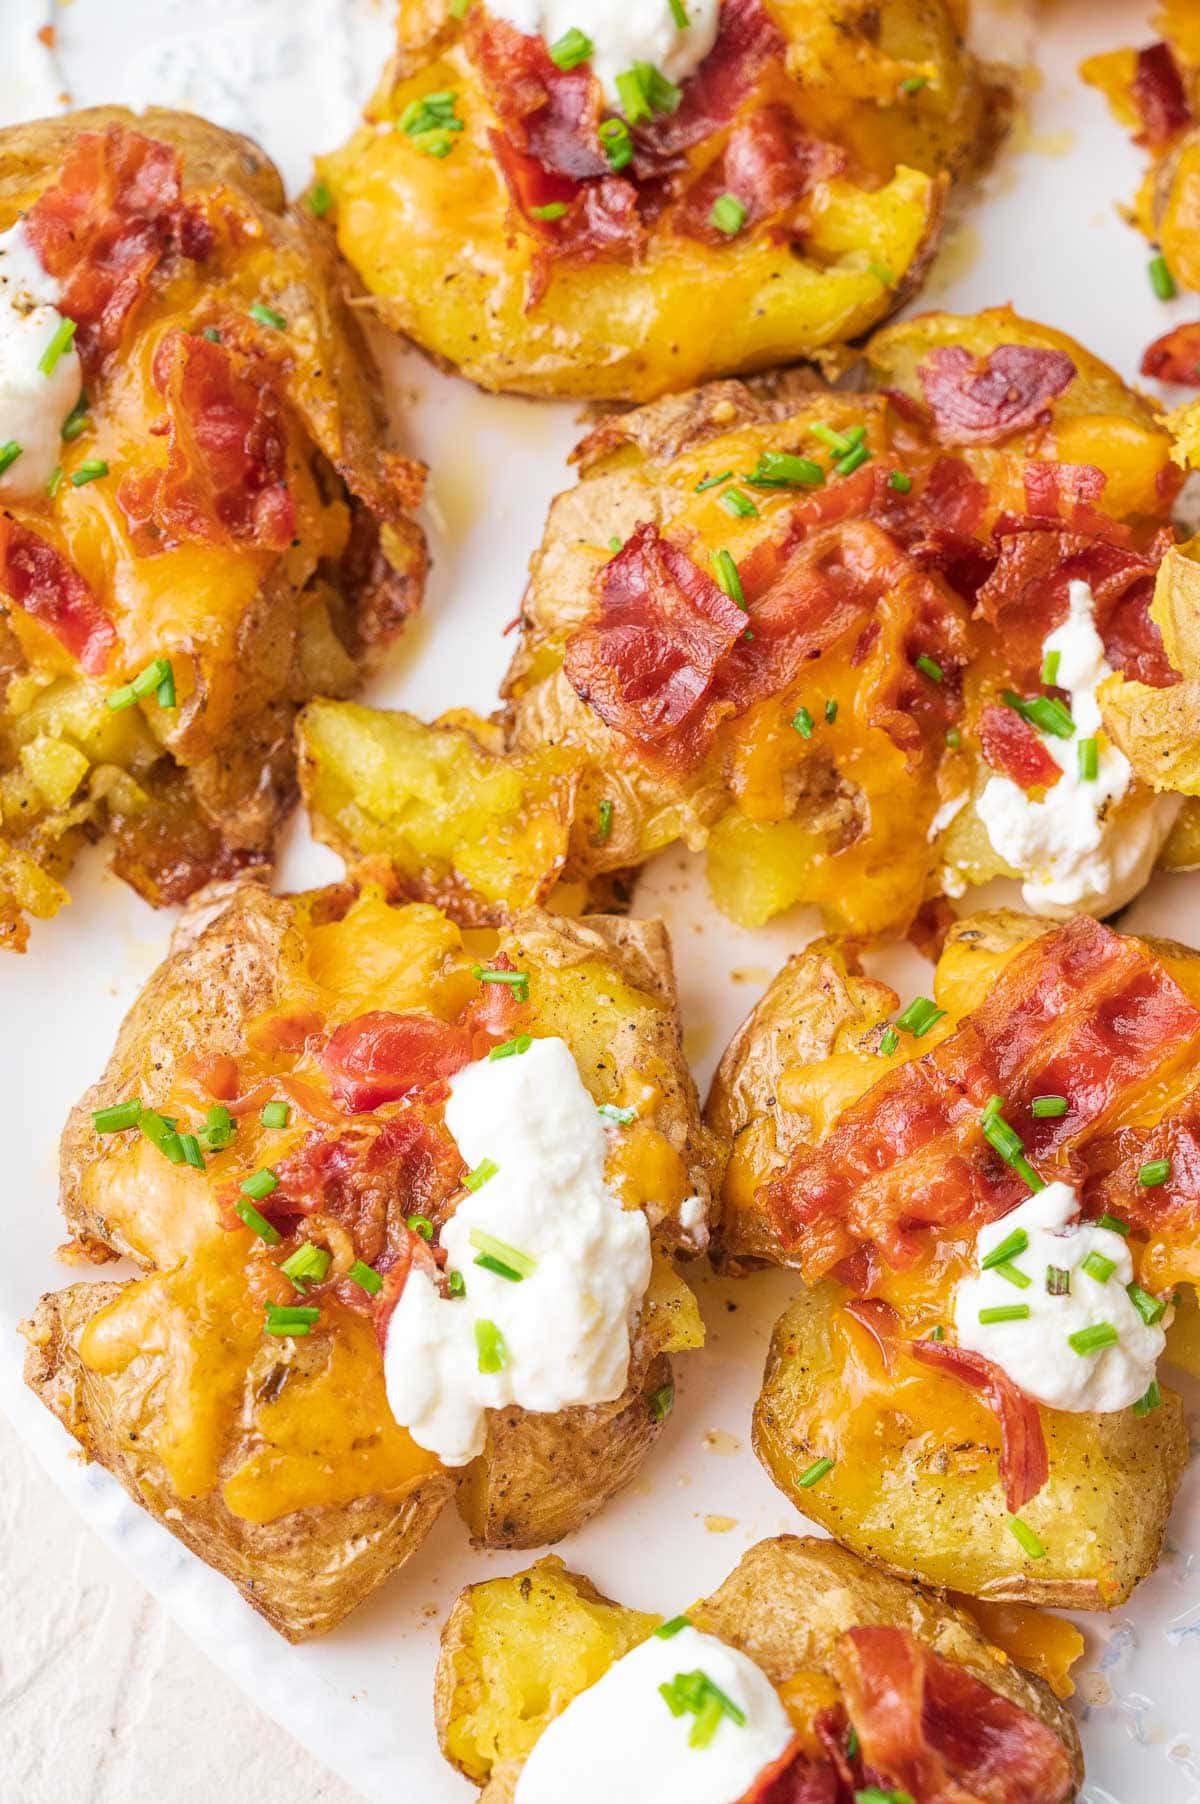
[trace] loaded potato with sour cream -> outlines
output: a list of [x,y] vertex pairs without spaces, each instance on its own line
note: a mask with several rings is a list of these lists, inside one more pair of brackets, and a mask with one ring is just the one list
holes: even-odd
[[146,1273],[128,1284],[79,1284],[44,1297],[28,1328],[27,1380],[85,1449],[293,1641],[330,1628],[414,1551],[451,1494],[480,1545],[544,1545],[578,1526],[637,1471],[672,1404],[670,1354],[703,1342],[697,1303],[672,1264],[708,1243],[714,1144],[699,1124],[694,1086],[681,1057],[668,944],[659,924],[523,913],[503,930],[464,933],[429,904],[391,905],[377,888],[275,898],[246,880],[197,900],[169,956],[127,1018],[107,1072],[70,1117],[62,1148],[62,1204],[82,1257],[132,1256]]
[[1150,607],[1180,477],[1157,411],[1070,338],[999,308],[971,318],[932,313],[876,334],[846,379],[830,387],[804,371],[711,386],[602,420],[579,447],[580,482],[556,500],[532,568],[502,718],[489,724],[457,713],[425,731],[412,719],[319,702],[300,723],[302,779],[317,832],[353,862],[383,857],[413,895],[467,894],[478,917],[633,868],[673,841],[706,850],[714,899],[735,920],[753,926],[798,902],[819,904],[833,928],[862,935],[905,932],[927,900],[1000,875],[1021,877],[1027,902],[1044,912],[1109,912],[1139,891],[1160,853],[1168,858],[1181,800],[1170,780],[1153,786],[1114,740],[1104,701],[1117,677],[1168,698],[1179,678]]
[[426,554],[411,511],[420,493],[419,469],[385,450],[368,351],[341,293],[332,233],[306,209],[288,208],[276,170],[251,142],[186,114],[104,108],[0,131],[0,784],[0,946],[24,947],[28,916],[48,917],[68,898],[62,880],[83,840],[109,835],[115,870],[153,904],[180,901],[206,881],[267,860],[296,788],[291,724],[297,705],[316,692],[343,696],[420,600]]
[[486,388],[640,401],[720,374],[768,367],[858,336],[889,314],[919,283],[938,240],[949,183],[990,152],[1006,97],[963,48],[963,7],[945,0],[661,0],[659,5],[622,5],[609,0],[403,0],[396,55],[360,130],[340,152],[318,160],[317,204],[332,211],[342,252],[363,281],[380,319]]
[[963,1608],[880,1573],[830,1541],[784,1537],[754,1545],[716,1592],[668,1621],[612,1602],[552,1557],[520,1575],[477,1583],[461,1593],[445,1626],[434,1692],[443,1754],[480,1788],[484,1804],[644,1804],[1010,1804],[1067,1804],[1084,1777],[1077,1730],[1059,1699],[1072,1689],[1065,1669],[1082,1648],[1082,1637],[1068,1623],[1040,1618],[1027,1644],[1048,1651],[1055,1690],[1026,1670]]
[[796,1505],[859,1553],[895,1571],[983,1597],[1112,1609],[1154,1568],[1188,1447],[1180,1400],[1159,1377],[1179,1287],[1200,1280],[1195,1191],[1200,1054],[1200,958],[1185,947],[1121,935],[1082,915],[1061,925],[1004,912],[961,919],[948,936],[929,997],[906,1005],[834,944],[818,944],[789,962],[730,1045],[713,1084],[707,1120],[732,1149],[725,1179],[721,1258],[734,1267],[764,1260],[796,1267],[806,1286],[776,1326],[753,1426],[758,1457]]

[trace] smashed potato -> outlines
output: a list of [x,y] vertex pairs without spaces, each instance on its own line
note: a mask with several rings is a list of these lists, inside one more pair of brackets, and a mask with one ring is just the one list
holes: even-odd
[[[1186,1195],[1200,1060],[1200,957],[1183,947],[1120,936],[1080,917],[1064,926],[1001,912],[962,919],[951,929],[928,997],[896,1016],[899,998],[834,944],[818,944],[788,963],[729,1047],[712,1086],[706,1118],[731,1149],[724,1185],[720,1259],[734,1270],[765,1261],[795,1266],[808,1286],[777,1324],[755,1413],[755,1448],[777,1484],[811,1518],[886,1568],[984,1598],[1112,1609],[1154,1568],[1188,1446],[1179,1398],[1154,1379],[1134,1407],[1056,1407],[1032,1397],[1006,1370],[956,1339],[958,1289],[976,1269],[976,1229],[1001,1220],[1049,1182],[1074,1182],[1085,1220],[1115,1223],[1129,1243],[1139,1319],[1166,1325],[1175,1287],[1200,1281],[1200,1245]],[[1028,1314],[1020,1235],[1014,1237],[1011,1308]],[[1109,1042],[1109,1028],[1136,994],[1140,1032]],[[989,1110],[998,1111],[1006,1129],[987,1132]]]
[[[998,309],[968,319],[931,313],[877,334],[847,381],[829,388],[808,371],[710,386],[600,421],[577,450],[581,480],[554,501],[524,599],[519,646],[505,681],[509,783],[479,750],[480,723],[439,723],[424,740],[404,717],[378,719],[335,703],[308,716],[305,778],[316,830],[353,862],[388,853],[400,882],[435,900],[447,882],[496,906],[505,894],[543,901],[557,882],[587,885],[629,870],[673,842],[706,849],[712,894],[723,912],[751,927],[800,902],[820,906],[831,928],[862,936],[906,932],[926,900],[1002,875],[1024,877],[1028,902],[1046,912],[1109,912],[1141,888],[1180,806],[1136,777],[1100,728],[1099,701],[1086,681],[1060,690],[1047,648],[1068,628],[1093,646],[1097,670],[1114,670],[1164,696],[1174,676],[1149,604],[1179,480],[1168,433],[1153,407],[1068,337]],[[1072,796],[1089,746],[1101,779],[1079,798],[1091,807],[1093,832],[1074,864],[1040,820],[1055,791]],[[1032,846],[983,818],[998,787],[1007,819],[1031,822]],[[454,731],[457,769],[473,772],[467,796],[443,777]],[[377,796],[382,743],[392,748],[384,795]]]
[[[957,1768],[933,1723],[906,1723],[886,1759],[876,1738],[881,1723],[861,1679],[866,1669],[882,1683],[894,1660],[928,1662],[943,1681],[958,1673],[962,1692],[946,1714],[973,1708],[994,1718],[1028,1750],[1022,1781],[1037,1789],[1011,1795],[1038,1804],[1065,1800],[1082,1778],[1082,1757],[1074,1722],[1046,1685],[993,1642],[966,1610],[866,1566],[844,1547],[814,1538],[781,1537],[754,1545],[715,1593],[691,1607],[681,1622],[747,1656],[776,1688],[796,1735],[776,1778],[794,1781],[796,1796],[840,1796],[836,1762],[845,1760],[846,1783],[858,1790],[868,1775],[886,1784],[903,1784],[909,1760],[943,1774],[942,1753],[951,1760],[956,1795],[977,1797],[969,1756]],[[443,1630],[435,1688],[435,1712],[443,1754],[482,1791],[483,1804],[510,1804],[523,1766],[549,1724],[632,1650],[650,1639],[661,1619],[614,1603],[552,1556],[522,1574],[473,1584],[459,1595]],[[1025,1635],[1030,1652],[1057,1642],[1069,1662],[1083,1650],[1079,1633],[1051,1618],[1002,1625]]]
[[[428,904],[390,904],[379,889],[340,889],[278,899],[246,879],[197,899],[164,962],[127,1018],[106,1073],[71,1115],[62,1146],[62,1204],[71,1230],[88,1253],[131,1256],[146,1274],[126,1284],[77,1284],[44,1297],[28,1326],[27,1380],[85,1450],[292,1641],[327,1631],[414,1552],[450,1495],[481,1546],[540,1546],[576,1528],[637,1472],[672,1404],[670,1356],[704,1341],[696,1300],[672,1263],[707,1243],[715,1157],[681,1053],[667,940],[656,924],[519,914],[505,929],[462,932]],[[617,1391],[556,1409],[480,1403],[479,1453],[442,1461],[412,1415],[398,1422],[384,1356],[412,1283],[450,1297],[470,1324],[480,1273],[447,1271],[443,1234],[499,1168],[467,1164],[445,1120],[451,1077],[525,1056],[545,1038],[566,1046],[582,1089],[579,1107],[600,1106],[605,1184],[616,1219],[641,1212],[647,1272],[634,1299]],[[505,1284],[534,1276],[537,1261],[485,1234],[478,1243]],[[480,1373],[503,1371],[509,1356],[490,1321],[475,1327]]]
[[640,401],[725,373],[763,369],[857,337],[887,316],[918,286],[939,239],[948,186],[990,153],[1006,114],[1007,92],[963,48],[961,8],[947,0],[892,0],[884,8],[857,0],[722,0],[716,44],[694,75],[676,87],[648,65],[639,92],[607,93],[591,66],[518,31],[478,3],[462,14],[446,0],[406,0],[399,8],[399,46],[360,130],[340,152],[317,160],[321,205],[333,207],[340,249],[368,289],[378,318],[488,389]]
[[421,491],[420,469],[384,449],[376,379],[361,332],[343,301],[332,232],[307,209],[287,207],[278,173],[253,143],[187,114],[102,108],[0,131],[0,299],[29,330],[43,385],[0,463],[0,946],[24,948],[28,916],[49,917],[68,899],[63,880],[81,843],[108,834],[116,871],[154,905],[182,901],[204,882],[268,860],[296,787],[291,725],[297,704],[315,693],[344,696],[421,600],[426,558],[412,512]]

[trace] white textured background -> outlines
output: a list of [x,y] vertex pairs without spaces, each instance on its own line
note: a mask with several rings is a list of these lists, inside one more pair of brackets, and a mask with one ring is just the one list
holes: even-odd
[[261,1713],[170,1621],[165,1611],[80,1519],[22,1445],[11,1425],[0,1415],[0,1794],[1,1804],[359,1804],[359,1797]]

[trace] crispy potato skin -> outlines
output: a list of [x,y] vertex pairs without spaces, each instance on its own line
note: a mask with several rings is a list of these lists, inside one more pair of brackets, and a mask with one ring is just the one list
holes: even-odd
[[[548,1557],[525,1573],[472,1586],[461,1592],[444,1627],[435,1684],[435,1716],[444,1755],[482,1789],[483,1804],[509,1804],[524,1760],[546,1724],[622,1655],[649,1635],[658,1619],[613,1604],[582,1577]],[[1046,1685],[993,1646],[966,1612],[927,1590],[871,1568],[845,1547],[811,1537],[780,1536],[753,1546],[717,1591],[687,1611],[695,1626],[745,1653],[779,1686],[801,1671],[832,1678],[831,1655],[838,1637],[853,1626],[884,1625],[903,1628],[1045,1724],[1063,1743],[1082,1782],[1082,1754],[1074,1721]]]
[[[682,1055],[669,941],[659,922],[557,918],[529,909],[466,953],[457,928],[428,906],[390,907],[378,891],[333,890],[297,898],[276,897],[246,878],[200,894],[184,916],[169,955],[128,1015],[107,1071],[73,1111],[62,1141],[62,1203],[71,1230],[90,1256],[130,1255],[147,1274],[127,1286],[84,1284],[44,1297],[28,1329],[27,1380],[85,1449],[292,1640],[326,1631],[414,1552],[452,1493],[477,1545],[541,1546],[575,1529],[635,1475],[661,1428],[672,1353],[703,1342],[695,1300],[672,1266],[672,1254],[695,1255],[708,1237],[681,1205],[698,1195],[711,1226],[720,1159]],[[322,1325],[309,1339],[277,1341],[262,1332],[263,1283],[278,1276],[250,1233],[229,1233],[221,1213],[222,1157],[268,1160],[257,1142],[237,1153],[238,1138],[257,1133],[256,1114],[242,1117],[232,1155],[210,1154],[211,1180],[162,1158],[139,1135],[96,1136],[92,1112],[133,1095],[162,1112],[193,1108],[190,1073],[225,1060],[254,1075],[255,1026],[337,994],[345,1017],[375,1006],[410,1007],[422,997],[453,1015],[476,985],[470,964],[502,944],[535,979],[535,1005],[542,1030],[564,1035],[596,1100],[622,1095],[631,1082],[644,1106],[611,1166],[624,1203],[647,1211],[655,1268],[636,1329],[627,1392],[613,1404],[541,1415],[507,1407],[491,1420],[485,1452],[462,1472],[447,1472],[396,1426],[388,1409],[375,1327],[329,1292],[321,1297]]]
[[[277,171],[257,145],[187,113],[103,107],[0,130],[0,226],[7,227],[55,181],[79,134],[121,127],[167,144],[180,154],[185,198],[217,221],[213,250],[198,260],[169,257],[154,271],[117,347],[89,386],[88,428],[78,446],[63,447],[67,475],[78,457],[106,454],[115,471],[154,468],[164,456],[154,430],[164,404],[151,374],[155,350],[169,331],[246,320],[251,305],[267,296],[287,328],[256,343],[287,425],[286,475],[297,518],[292,546],[278,553],[244,542],[182,543],[153,556],[138,555],[115,497],[116,479],[13,505],[16,520],[50,541],[88,582],[117,627],[117,645],[101,678],[86,676],[43,625],[14,609],[0,623],[0,945],[24,948],[28,916],[50,916],[66,897],[61,883],[82,840],[111,835],[116,871],[154,905],[183,900],[206,882],[267,861],[296,792],[292,723],[298,704],[314,693],[347,695],[421,600],[427,559],[423,537],[413,517],[423,472],[388,450],[378,380],[359,324],[342,293],[343,279],[331,228],[304,208],[288,206]],[[167,712],[149,701],[118,715],[106,711],[103,697],[158,655],[172,660],[179,706]]]
[[[1181,1400],[1164,1387],[1162,1408],[1148,1415],[1088,1415],[1040,1409],[1050,1457],[1050,1481],[1021,1511],[1048,1550],[1045,1560],[1027,1561],[1007,1528],[1008,1513],[997,1469],[999,1442],[995,1419],[957,1383],[905,1359],[895,1380],[888,1379],[868,1337],[843,1315],[841,1287],[829,1282],[800,1294],[775,1327],[754,1419],[754,1448],[777,1484],[805,1514],[860,1554],[894,1572],[986,1598],[1108,1610],[1120,1604],[1157,1563],[1172,1501],[1188,1455]],[[763,1264],[796,1264],[795,1251],[781,1246],[757,1194],[797,1148],[823,1141],[843,1110],[895,1064],[926,1049],[920,1041],[881,1056],[879,1038],[900,999],[886,986],[862,974],[852,947],[820,942],[788,961],[726,1049],[706,1102],[706,1119],[730,1149],[723,1189],[723,1221],[713,1260],[735,1274]],[[1003,962],[1053,924],[1000,909],[963,918],[952,928],[936,971],[934,994],[953,1024],[981,1002]],[[1151,941],[1179,982],[1200,994],[1200,958],[1172,942]],[[838,1459],[817,1485],[800,1487],[799,1477],[818,1457]],[[946,1233],[931,1264],[956,1257],[954,1236]]]
[[[748,99],[745,112],[803,89],[805,130],[845,148],[847,173],[819,185],[802,207],[803,254],[761,232],[715,247],[655,226],[638,262],[553,263],[546,291],[530,305],[536,242],[515,218],[487,133],[499,123],[444,0],[410,0],[400,8],[398,51],[368,111],[369,123],[340,151],[318,161],[318,171],[335,197],[339,245],[372,296],[378,317],[487,389],[639,401],[724,373],[762,369],[858,336],[886,316],[918,287],[937,245],[949,183],[986,158],[1003,128],[1008,93],[964,51],[956,8],[945,0],[896,0],[883,10],[859,0],[769,0],[768,10],[787,42],[787,68],[774,68]],[[414,98],[451,88],[463,128],[446,158],[427,157],[405,132],[377,129],[396,122]],[[727,127],[690,153],[696,169],[722,154]],[[905,96],[900,83],[914,76],[927,82],[919,95]],[[890,286],[871,273],[871,262],[890,271]]]

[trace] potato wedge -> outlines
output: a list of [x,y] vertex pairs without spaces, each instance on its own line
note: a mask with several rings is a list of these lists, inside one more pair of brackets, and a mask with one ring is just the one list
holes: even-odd
[[[838,1641],[850,1629],[879,1625],[903,1631],[1045,1725],[1062,1743],[1077,1782],[1082,1779],[1082,1757],[1074,1722],[1046,1685],[993,1644],[965,1610],[868,1567],[847,1549],[825,1540],[784,1536],[752,1547],[717,1591],[688,1610],[690,1623],[751,1658],[779,1690],[798,1730],[798,1747],[818,1758],[828,1755],[811,1727],[818,1711],[840,1706],[835,1666]],[[522,1766],[546,1725],[632,1648],[647,1639],[660,1619],[613,1603],[552,1556],[523,1573],[470,1586],[459,1595],[443,1630],[435,1687],[435,1713],[444,1756],[479,1787],[484,1804],[510,1804]],[[1071,1659],[1081,1651],[1083,1639],[1071,1631],[1065,1639]]]
[[[359,326],[344,300],[333,232],[307,209],[288,206],[277,171],[252,142],[188,114],[103,107],[0,131],[0,227],[34,234],[55,268],[76,333],[59,362],[74,361],[87,401],[64,403],[61,460],[53,473],[16,463],[0,487],[0,946],[24,948],[28,916],[47,918],[67,899],[63,881],[82,842],[108,834],[117,872],[154,905],[182,901],[203,883],[267,861],[296,791],[292,726],[297,704],[315,693],[348,695],[421,600],[426,564],[424,539],[413,517],[424,473],[388,449],[375,372]],[[235,443],[258,447],[243,470],[213,457],[207,423],[220,410]],[[90,224],[65,242],[55,236],[60,213],[80,204]],[[126,274],[98,324],[95,311],[115,279],[103,257]],[[31,559],[43,575],[29,591]]]
[[[568,150],[547,151],[548,165],[522,153],[531,107],[514,114],[514,95],[571,89],[567,111],[578,119],[577,72],[562,78],[539,43],[479,14],[459,20],[442,0],[410,0],[400,8],[398,49],[359,131],[342,150],[317,160],[323,192],[333,198],[340,248],[372,297],[377,317],[487,389],[639,401],[725,373],[767,368],[857,337],[890,313],[918,286],[937,244],[948,185],[986,159],[1003,128],[1008,94],[963,48],[958,7],[943,0],[894,0],[884,10],[861,3],[726,0],[724,28],[695,91],[737,63],[733,102],[689,125],[688,83],[672,129],[681,151],[659,172],[653,127],[638,136],[637,158],[607,164],[587,108]],[[757,212],[748,191],[746,226],[725,237],[708,222],[726,149],[735,161],[766,137],[796,174],[791,199]],[[448,93],[453,101],[440,132],[424,99]],[[797,130],[809,167],[803,176],[786,141]],[[584,227],[588,207],[606,215],[602,238]]]
[[[472,1537],[482,1546],[541,1545],[574,1530],[638,1471],[672,1405],[671,1356],[704,1341],[696,1300],[672,1263],[707,1244],[718,1159],[682,1055],[668,940],[659,923],[521,912],[504,929],[463,931],[432,905],[389,900],[378,886],[278,898],[246,879],[196,898],[168,957],[128,1016],[107,1071],[71,1115],[62,1146],[62,1203],[71,1229],[89,1256],[131,1255],[146,1273],[127,1285],[79,1285],[44,1298],[29,1327],[28,1380],[86,1450],[293,1640],[325,1631],[416,1550],[440,1508],[455,1492]],[[497,1046],[525,1051],[529,1035],[561,1038],[594,1102],[611,1110],[604,1183],[625,1209],[642,1211],[649,1227],[649,1282],[634,1302],[623,1393],[557,1410],[506,1405],[485,1416],[481,1453],[461,1466],[444,1465],[393,1418],[382,1349],[411,1265],[439,1271],[437,1238],[466,1196],[489,1178],[471,1174],[443,1122],[448,1075]]]

